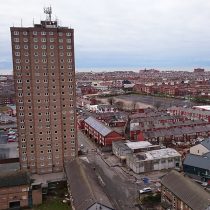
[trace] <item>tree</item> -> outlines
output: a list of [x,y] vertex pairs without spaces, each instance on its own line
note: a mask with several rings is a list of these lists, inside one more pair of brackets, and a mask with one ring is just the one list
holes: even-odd
[[107,100],[110,105],[113,105],[114,103],[114,98],[113,97],[109,97]]
[[134,100],[131,104],[131,109],[135,111],[137,107],[137,102],[135,101]]
[[124,106],[124,103],[121,101],[117,101],[115,104],[119,110],[123,110]]
[[157,109],[159,109],[162,105],[161,101],[157,101],[154,103],[154,107]]

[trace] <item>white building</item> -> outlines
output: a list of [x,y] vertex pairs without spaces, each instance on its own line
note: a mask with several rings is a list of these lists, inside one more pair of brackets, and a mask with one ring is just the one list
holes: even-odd
[[135,173],[139,173],[148,172],[156,170],[168,169],[178,167],[182,166],[181,165],[181,156],[175,149],[167,148],[166,149],[152,150],[153,151],[144,152],[133,154],[128,154],[126,158],[126,163],[128,167],[132,169]]

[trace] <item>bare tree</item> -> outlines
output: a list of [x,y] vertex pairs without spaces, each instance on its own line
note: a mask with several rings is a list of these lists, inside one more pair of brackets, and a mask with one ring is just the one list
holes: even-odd
[[135,101],[134,100],[131,104],[131,109],[135,111],[137,107],[137,102]]
[[157,101],[154,103],[154,107],[157,109],[159,109],[162,105],[161,101]]
[[107,100],[110,105],[113,105],[114,103],[114,98],[113,97],[109,97]]
[[119,110],[123,110],[124,106],[124,103],[121,101],[117,101],[115,104]]

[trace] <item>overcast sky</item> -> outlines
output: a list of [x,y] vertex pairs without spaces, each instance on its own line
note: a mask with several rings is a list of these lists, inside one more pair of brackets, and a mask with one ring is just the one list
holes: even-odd
[[9,0],[5,1],[1,1],[0,20],[0,74],[8,70],[11,72],[12,64],[10,37],[9,26],[20,26],[22,18],[23,26],[32,26],[33,18],[35,23],[39,23],[41,19],[45,19],[45,15],[42,8],[51,4],[53,11],[53,17],[58,17],[62,26],[70,26],[75,29],[75,43],[76,63],[77,69],[84,68],[95,69],[101,67],[130,67],[149,68],[151,67],[176,69],[181,67],[192,69],[195,67],[210,67],[210,0],[53,0],[49,1],[41,0]]

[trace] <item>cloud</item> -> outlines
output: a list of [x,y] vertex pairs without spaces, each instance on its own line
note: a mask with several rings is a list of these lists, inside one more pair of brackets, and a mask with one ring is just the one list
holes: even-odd
[[[208,58],[210,54],[210,28],[208,27],[210,16],[210,1],[204,0],[125,0],[81,0],[71,1],[65,0],[61,1],[53,0],[49,2],[53,8],[53,17],[58,16],[60,24],[73,27],[75,31],[76,62],[78,66],[85,66],[86,64],[94,66],[107,66],[107,62],[111,66],[118,62],[118,66],[127,65],[140,65],[142,60],[146,62],[159,65],[159,63],[169,65],[194,65],[196,59],[201,66],[209,65]],[[26,1],[22,0],[17,1],[13,0],[8,0],[1,3],[1,26],[0,43],[1,51],[0,55],[6,58],[6,62],[11,63],[11,49],[9,27],[13,25],[20,26],[21,18],[24,26],[31,26],[33,21],[38,22],[46,17],[43,13],[43,6],[49,6],[48,1],[39,0],[35,1],[31,0]],[[110,59],[105,59],[110,56],[115,56]],[[97,56],[97,60],[93,59]]]

